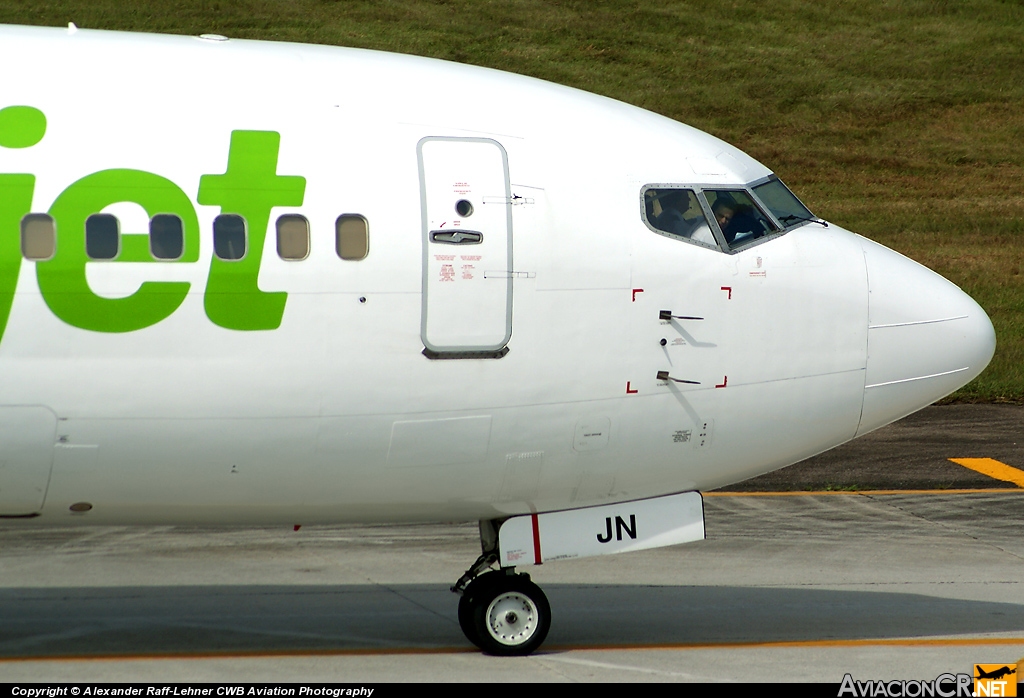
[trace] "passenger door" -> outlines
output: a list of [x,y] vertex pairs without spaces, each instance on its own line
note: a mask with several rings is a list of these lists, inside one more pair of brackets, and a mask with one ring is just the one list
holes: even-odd
[[513,289],[511,199],[507,158],[504,148],[493,139],[429,137],[419,141],[418,149],[423,235],[423,287],[421,335],[427,357],[435,358],[496,358],[507,352],[506,346],[511,337]]

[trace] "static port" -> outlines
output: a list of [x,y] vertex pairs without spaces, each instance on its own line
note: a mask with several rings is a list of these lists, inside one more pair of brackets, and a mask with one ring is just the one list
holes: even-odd
[[93,507],[92,503],[84,502],[79,502],[73,504],[69,507],[70,511],[74,512],[79,513],[90,511]]

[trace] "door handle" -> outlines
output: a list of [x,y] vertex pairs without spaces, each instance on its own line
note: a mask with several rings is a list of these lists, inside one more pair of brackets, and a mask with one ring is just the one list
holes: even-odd
[[435,230],[430,232],[430,241],[443,244],[478,244],[482,243],[483,236],[480,232],[465,230]]

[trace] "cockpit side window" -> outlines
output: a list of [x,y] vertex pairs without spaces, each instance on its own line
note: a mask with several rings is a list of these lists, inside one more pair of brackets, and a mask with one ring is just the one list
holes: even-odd
[[705,188],[704,193],[716,222],[730,249],[738,248],[765,236],[777,232],[778,228],[758,207],[746,190],[738,189],[722,190]]
[[769,181],[753,187],[754,193],[780,223],[787,229],[806,222],[818,220],[777,177],[773,176]]
[[689,189],[670,187],[647,187],[643,192],[645,220],[649,226],[658,232],[670,237],[690,241],[710,248],[719,249],[719,245],[716,239],[695,192]]

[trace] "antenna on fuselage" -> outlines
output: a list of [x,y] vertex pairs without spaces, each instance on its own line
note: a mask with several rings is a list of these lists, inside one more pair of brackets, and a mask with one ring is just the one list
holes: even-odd
[[693,316],[689,316],[673,315],[671,310],[661,310],[659,313],[659,319],[663,321],[671,321],[672,319],[693,320],[702,320],[705,318]]
[[670,376],[668,371],[657,371],[657,381],[672,381],[678,383],[700,385],[700,382],[696,381],[680,379],[674,378]]

